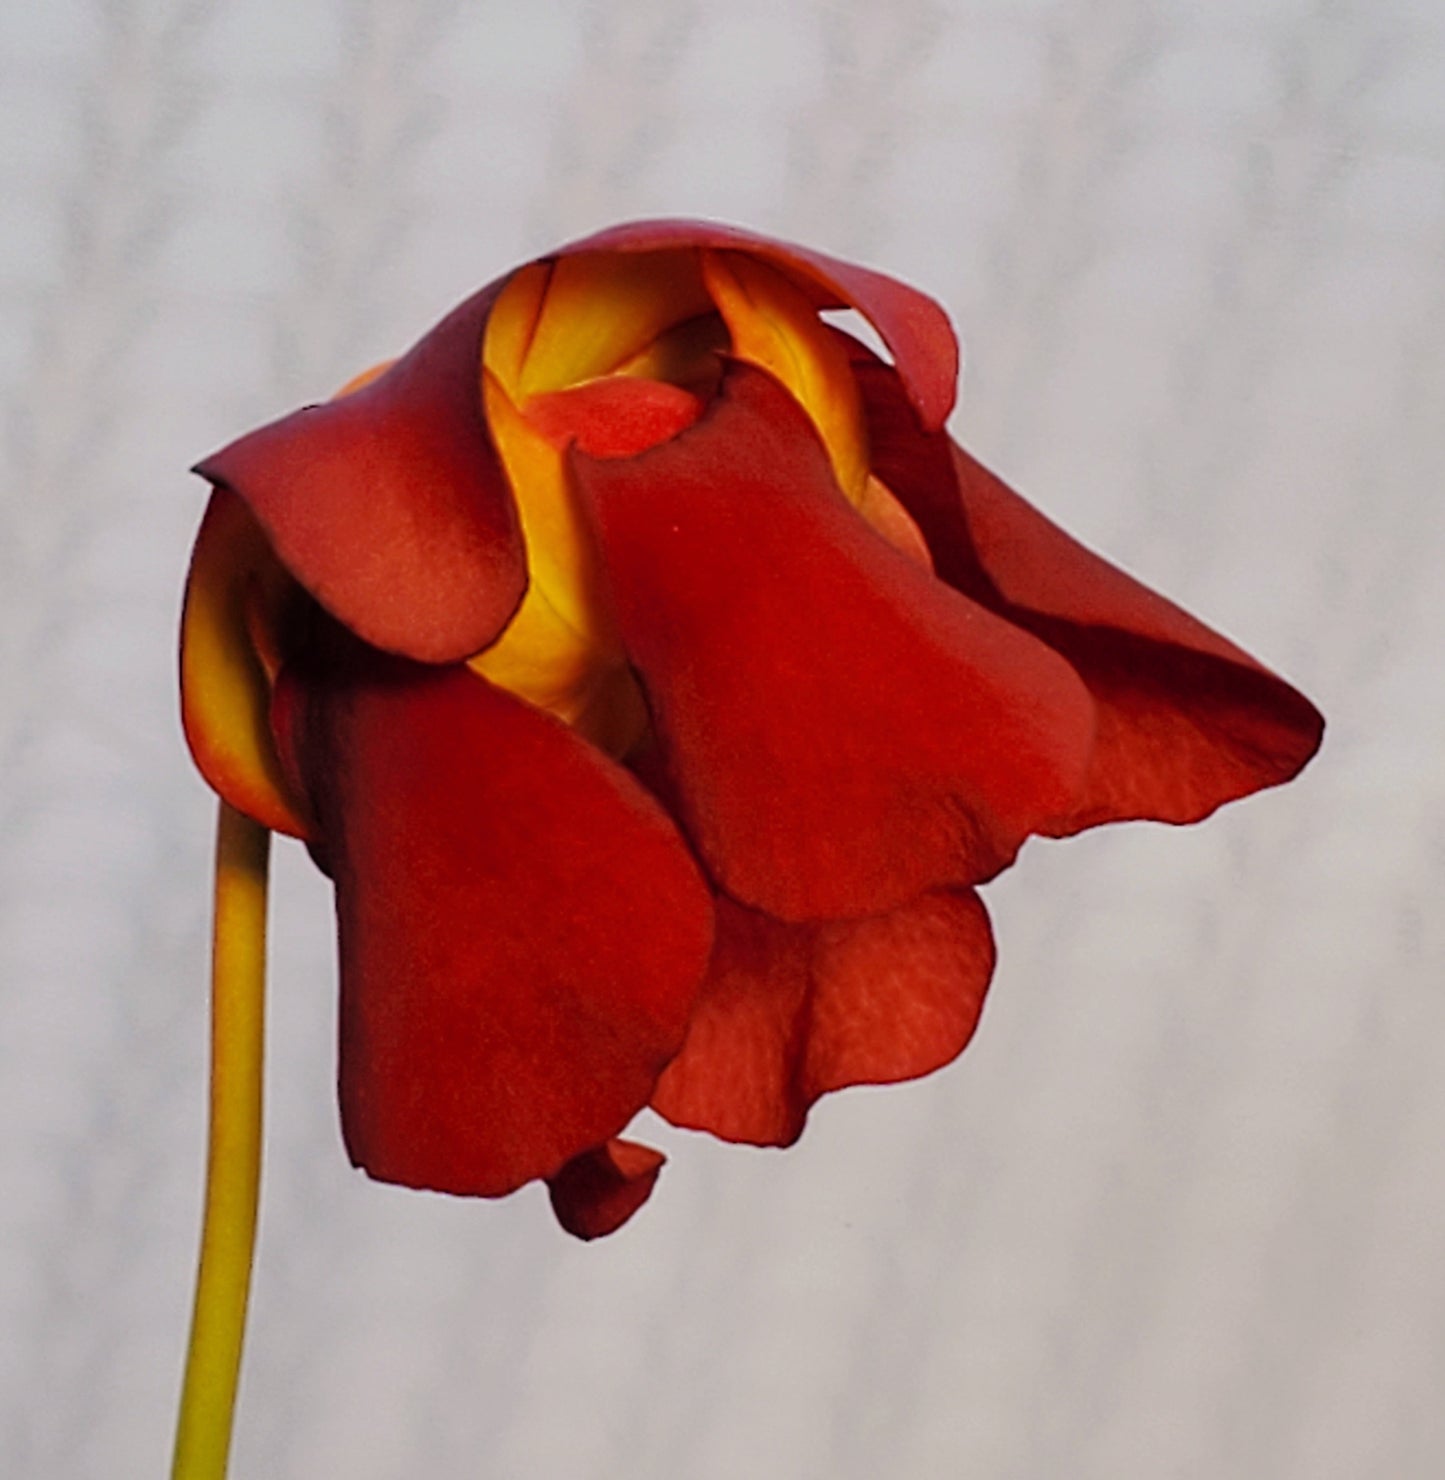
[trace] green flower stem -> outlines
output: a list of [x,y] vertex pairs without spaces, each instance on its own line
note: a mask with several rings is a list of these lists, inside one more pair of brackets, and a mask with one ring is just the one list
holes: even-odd
[[266,911],[270,832],[222,801],[218,815],[213,941],[210,1115],[205,1206],[191,1331],[175,1444],[172,1480],[224,1480],[227,1469],[255,1241],[261,1156]]

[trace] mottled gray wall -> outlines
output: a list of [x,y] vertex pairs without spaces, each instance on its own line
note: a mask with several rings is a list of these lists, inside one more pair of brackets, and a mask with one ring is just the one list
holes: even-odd
[[1445,10],[1436,0],[739,0],[321,1],[17,0],[0,8],[0,432],[0,1455],[7,1478],[83,1480],[163,1473],[186,1321],[201,1171],[210,798],[189,770],[174,717],[172,639],[186,550],[203,495],[187,463],[248,424],[320,394],[407,342],[455,299],[524,255],[617,217],[716,214],[870,260],[941,297],[966,334],[969,365],[957,430],[1065,524],[1192,606],[1300,682],[1333,720],[1325,751],[1303,781],[1185,832],[1133,827],[1029,850],[989,892],[1003,956],[984,1030],[961,1063],[923,1084],[836,1098],[788,1154],[750,1152],[648,1127],[673,1156],[652,1206],[616,1240],[583,1248],[554,1231],[541,1193],[475,1205],[370,1186],[345,1165],[331,1095],[334,980],[327,891],[293,845],[277,861],[269,1154],[256,1299],[236,1455],[236,1477],[776,1480],[1120,1480],[1427,1480],[1445,1472],[1445,933],[1439,901],[1444,862]]

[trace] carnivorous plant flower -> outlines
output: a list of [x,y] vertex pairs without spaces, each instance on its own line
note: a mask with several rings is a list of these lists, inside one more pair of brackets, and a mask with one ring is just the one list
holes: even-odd
[[[254,1194],[260,926],[266,831],[300,837],[335,885],[341,976],[339,1079],[342,1130],[351,1159],[377,1179],[492,1198],[542,1179],[563,1227],[586,1238],[614,1231],[649,1196],[663,1158],[621,1135],[641,1108],[737,1142],[789,1144],[823,1093],[927,1074],[957,1057],[975,1029],[995,955],[978,887],[1012,862],[1024,840],[1136,817],[1183,823],[1296,774],[1318,745],[1322,721],[1306,699],[1230,642],[1072,540],[948,438],[958,353],[945,313],[926,296],[872,271],[716,224],[662,221],[614,228],[513,271],[458,307],[399,360],[221,449],[198,467],[214,490],[195,547],[182,630],[182,714],[195,763],[222,800],[212,1176],[220,1221]],[[212,1270],[238,1342],[250,1224]],[[855,309],[888,349],[877,354],[822,314]],[[194,1381],[228,1405],[229,1350]],[[204,1259],[193,1365],[207,1353]]]

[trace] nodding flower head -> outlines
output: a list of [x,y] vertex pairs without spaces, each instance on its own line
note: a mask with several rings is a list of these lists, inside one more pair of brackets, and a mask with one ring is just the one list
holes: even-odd
[[[995,952],[977,887],[1011,863],[1024,840],[1131,817],[1194,822],[1229,800],[1291,778],[1316,749],[1322,722],[1307,700],[1231,643],[1080,546],[949,439],[957,344],[937,304],[887,277],[807,250],[701,222],[621,226],[521,267],[461,305],[400,359],[222,449],[199,466],[214,492],[196,544],[183,626],[183,712],[190,747],[208,783],[240,814],[303,839],[335,884],[341,967],[340,1097],[349,1155],[375,1178],[491,1197],[543,1178],[564,1226],[585,1237],[612,1231],[648,1197],[662,1157],[619,1136],[641,1108],[738,1142],[789,1144],[822,1093],[927,1074],[958,1055],[976,1026]],[[823,315],[847,307],[869,322],[888,354],[875,353]]]

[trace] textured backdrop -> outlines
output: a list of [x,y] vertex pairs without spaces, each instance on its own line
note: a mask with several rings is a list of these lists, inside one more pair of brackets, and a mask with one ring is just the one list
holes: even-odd
[[183,470],[214,445],[396,351],[468,290],[534,251],[619,217],[717,215],[875,263],[939,296],[965,333],[969,366],[956,430],[1060,521],[1210,619],[1304,687],[1332,719],[1324,752],[1301,782],[1184,832],[1133,826],[1027,852],[989,894],[1003,956],[981,1035],[960,1063],[925,1083],[834,1098],[790,1153],[751,1152],[648,1126],[674,1156],[651,1206],[618,1238],[586,1248],[555,1232],[540,1191],[492,1205],[377,1188],[347,1168],[333,1110],[334,975],[327,889],[294,844],[277,858],[268,1165],[254,1315],[236,1446],[236,1478],[760,1480],[1119,1480],[1429,1480],[1445,1471],[1445,756],[1445,12],[1436,0],[729,0],[320,2],[281,0],[51,0],[0,6],[0,368],[4,400],[0,570],[0,1445],[7,1478],[74,1480],[163,1474],[187,1320],[202,1163],[210,798],[188,768],[175,717],[172,644],[183,567],[204,489]]

